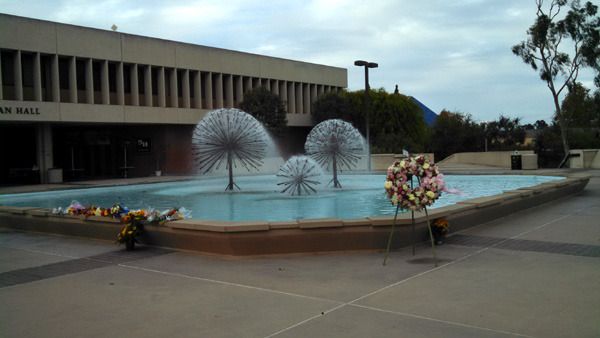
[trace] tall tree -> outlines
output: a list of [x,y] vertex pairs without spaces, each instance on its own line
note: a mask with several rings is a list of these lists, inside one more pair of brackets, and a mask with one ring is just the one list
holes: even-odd
[[538,130],[544,129],[548,127],[548,125],[545,120],[537,120],[534,124],[535,129]]
[[479,151],[484,150],[484,145],[485,139],[484,128],[482,124],[478,124],[473,120],[471,115],[443,110],[439,115],[432,128],[430,148],[435,154],[435,158],[441,160],[448,156],[458,152]]
[[258,121],[262,123],[269,132],[276,136],[280,136],[285,132],[287,125],[286,111],[280,98],[263,87],[258,87],[244,94],[244,99],[240,104],[240,109],[255,117]]
[[594,99],[589,93],[589,90],[579,83],[574,84],[569,86],[569,90],[568,93],[564,99],[561,106],[563,117],[571,127],[588,128],[594,126],[595,119],[599,113],[596,109]]
[[[595,79],[596,84],[600,87],[600,19],[597,15],[598,7],[589,1],[582,5],[580,0],[551,0],[547,6],[543,0],[535,0],[537,5],[536,20],[527,32],[527,40],[512,47],[512,51],[535,70],[539,72],[540,77],[547,85],[552,95],[555,109],[555,117],[560,127],[562,144],[565,155],[562,162],[566,161],[570,150],[567,135],[568,122],[562,113],[560,102],[560,95],[568,85],[575,83],[581,69],[587,67],[594,69],[598,74]],[[565,16],[559,17],[561,10],[566,6],[570,7]]]
[[[427,128],[425,124],[421,110],[417,104],[407,96],[399,94],[389,94],[382,89],[370,91],[371,114],[370,119],[370,140],[373,153],[401,152],[403,148],[413,152],[423,152],[427,132]],[[349,122],[360,131],[362,135],[366,135],[364,112],[364,90],[354,92],[334,93],[320,97],[313,105],[312,111],[315,124],[327,119],[338,118]]]
[[523,143],[525,136],[525,130],[520,124],[520,118],[514,118],[512,119],[504,115],[500,115],[498,120],[487,123],[486,129],[491,145],[490,149],[497,150],[511,150]]

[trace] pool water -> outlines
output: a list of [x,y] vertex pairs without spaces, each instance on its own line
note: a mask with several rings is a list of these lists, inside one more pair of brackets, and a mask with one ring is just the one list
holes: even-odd
[[[383,186],[385,179],[385,174],[368,175],[339,175],[343,189],[334,189],[328,185],[326,181],[318,186],[318,193],[306,196],[291,196],[280,193],[281,187],[277,185],[277,178],[273,175],[236,177],[236,183],[242,190],[231,193],[223,191],[227,183],[225,178],[211,177],[188,181],[55,191],[34,193],[0,195],[0,205],[13,206],[26,206],[48,208],[65,207],[75,200],[84,205],[93,205],[107,207],[117,203],[133,209],[146,208],[165,209],[175,207],[184,207],[192,212],[192,218],[228,221],[247,221],[256,220],[279,221],[320,218],[331,218],[352,219],[373,216],[393,215],[395,210],[386,197]],[[444,193],[431,208],[446,206],[468,199],[499,194],[505,191],[531,186],[546,182],[563,179],[563,177],[514,175],[445,175],[446,187],[461,191],[459,194]]]

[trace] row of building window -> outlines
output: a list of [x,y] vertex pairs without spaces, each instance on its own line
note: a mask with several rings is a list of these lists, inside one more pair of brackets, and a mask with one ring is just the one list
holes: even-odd
[[262,78],[185,69],[75,57],[5,49],[0,51],[0,100],[40,101],[77,103],[208,109],[227,107],[237,107],[243,100],[243,95],[251,89],[261,86],[278,95],[285,103],[288,113],[310,113],[311,104],[323,93],[342,90],[342,88],[328,85]]

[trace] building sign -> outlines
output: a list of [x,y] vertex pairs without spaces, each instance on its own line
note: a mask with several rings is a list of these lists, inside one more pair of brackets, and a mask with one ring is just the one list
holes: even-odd
[[136,141],[136,151],[139,152],[150,152],[151,150],[151,139],[149,138],[138,138]]
[[40,109],[37,107],[22,107],[0,106],[0,114],[5,114],[26,115],[40,115]]

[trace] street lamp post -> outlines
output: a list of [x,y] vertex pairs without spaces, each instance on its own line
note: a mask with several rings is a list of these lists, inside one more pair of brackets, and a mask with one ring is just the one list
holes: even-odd
[[369,119],[370,113],[369,78],[369,68],[378,68],[378,63],[369,62],[362,60],[358,60],[354,62],[354,66],[363,66],[365,71],[365,108],[366,112],[365,113],[366,131],[367,153],[367,157],[368,171],[371,172],[371,160],[370,137],[370,128]]

